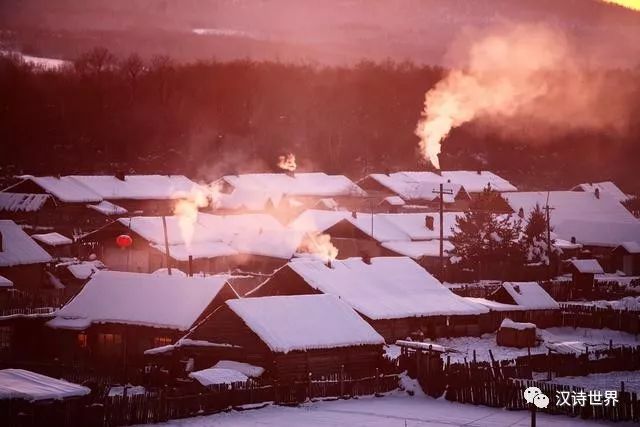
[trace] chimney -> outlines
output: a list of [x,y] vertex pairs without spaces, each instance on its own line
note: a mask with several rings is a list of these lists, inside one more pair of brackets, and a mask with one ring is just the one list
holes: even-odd
[[426,215],[425,218],[425,227],[430,230],[434,230],[434,217],[430,216],[431,215]]
[[596,188],[594,193],[596,198],[599,199],[600,199],[600,192],[599,188]]
[[362,255],[362,261],[366,264],[371,265],[371,258],[369,254],[369,253],[364,252]]
[[352,218],[357,219],[357,213],[356,211],[352,211],[351,214]]
[[328,259],[326,263],[326,264],[328,268],[333,268],[331,260],[332,259]]
[[479,169],[476,171],[478,175],[481,175],[482,173],[483,172]]
[[518,211],[518,215],[520,218],[524,218],[525,216],[524,212],[523,207],[520,207]]
[[572,236],[570,240],[572,244],[576,244],[576,237],[574,236]]
[[0,232],[0,252],[3,252],[4,250],[3,237],[2,232]]
[[189,277],[193,277],[193,257],[194,256],[190,255],[188,257],[188,270],[189,268],[188,275]]
[[291,170],[285,170],[285,174],[290,177],[294,178],[295,176],[295,172]]
[[115,174],[116,179],[123,181],[125,181],[125,173],[122,171],[117,171]]

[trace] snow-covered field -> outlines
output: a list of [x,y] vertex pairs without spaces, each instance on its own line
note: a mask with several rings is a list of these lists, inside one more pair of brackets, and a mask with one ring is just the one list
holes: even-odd
[[[539,330],[538,334],[544,339],[543,343],[531,349],[532,354],[547,352],[545,343],[549,342],[572,341],[580,341],[592,346],[597,346],[601,347],[608,346],[609,340],[613,340],[613,345],[640,345],[640,339],[634,335],[623,332],[606,329],[574,328],[568,327],[554,327]],[[497,346],[496,341],[496,333],[485,334],[480,337],[443,338],[434,340],[434,342],[456,350],[457,352],[450,354],[452,362],[462,362],[466,358],[469,362],[473,357],[473,351],[476,350],[476,359],[480,361],[490,361],[489,349],[491,349],[495,359],[510,359],[527,355],[527,348],[522,349]]]
[[[433,426],[475,426],[479,427],[530,426],[530,414],[526,411],[509,411],[501,409],[452,403],[442,399],[436,400],[422,396],[411,397],[400,392],[380,398],[370,397],[357,399],[310,403],[299,407],[289,407],[269,406],[261,409],[239,412],[235,411],[208,416],[172,421],[160,425],[167,426],[202,427],[285,427],[336,427],[340,426],[359,427],[400,427]],[[538,414],[537,422],[539,426],[562,426],[607,425],[604,423],[589,422],[558,415]]]
[[[622,380],[625,384],[625,390],[640,393],[640,371],[623,371],[617,372],[591,374],[586,376],[572,377],[556,377],[550,382],[554,383],[582,387],[586,390],[597,390],[601,391],[610,390],[620,390]],[[542,380],[546,379],[546,374],[539,373],[536,379]]]

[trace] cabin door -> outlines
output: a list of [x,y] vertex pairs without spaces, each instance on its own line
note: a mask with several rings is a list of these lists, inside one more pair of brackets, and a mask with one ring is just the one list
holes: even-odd
[[633,275],[633,256],[631,255],[624,255],[623,258],[623,272],[627,275]]

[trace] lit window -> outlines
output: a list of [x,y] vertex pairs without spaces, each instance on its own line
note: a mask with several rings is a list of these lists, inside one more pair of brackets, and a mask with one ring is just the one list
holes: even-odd
[[173,343],[173,340],[169,337],[155,337],[154,340],[154,347],[159,347],[169,345]]
[[87,348],[88,344],[88,339],[87,334],[83,332],[78,334],[77,337],[78,346],[81,348]]

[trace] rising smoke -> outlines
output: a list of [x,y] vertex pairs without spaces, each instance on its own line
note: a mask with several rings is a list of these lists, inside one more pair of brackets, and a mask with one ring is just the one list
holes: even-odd
[[584,48],[578,49],[560,30],[540,25],[505,24],[482,34],[472,34],[457,43],[449,54],[456,62],[456,67],[426,93],[424,109],[416,129],[422,155],[439,170],[441,145],[452,129],[472,121],[504,135],[531,141],[543,141],[557,135],[577,130],[593,130],[623,132],[627,127],[629,116],[628,91],[601,71],[590,71],[588,65],[592,62]]

